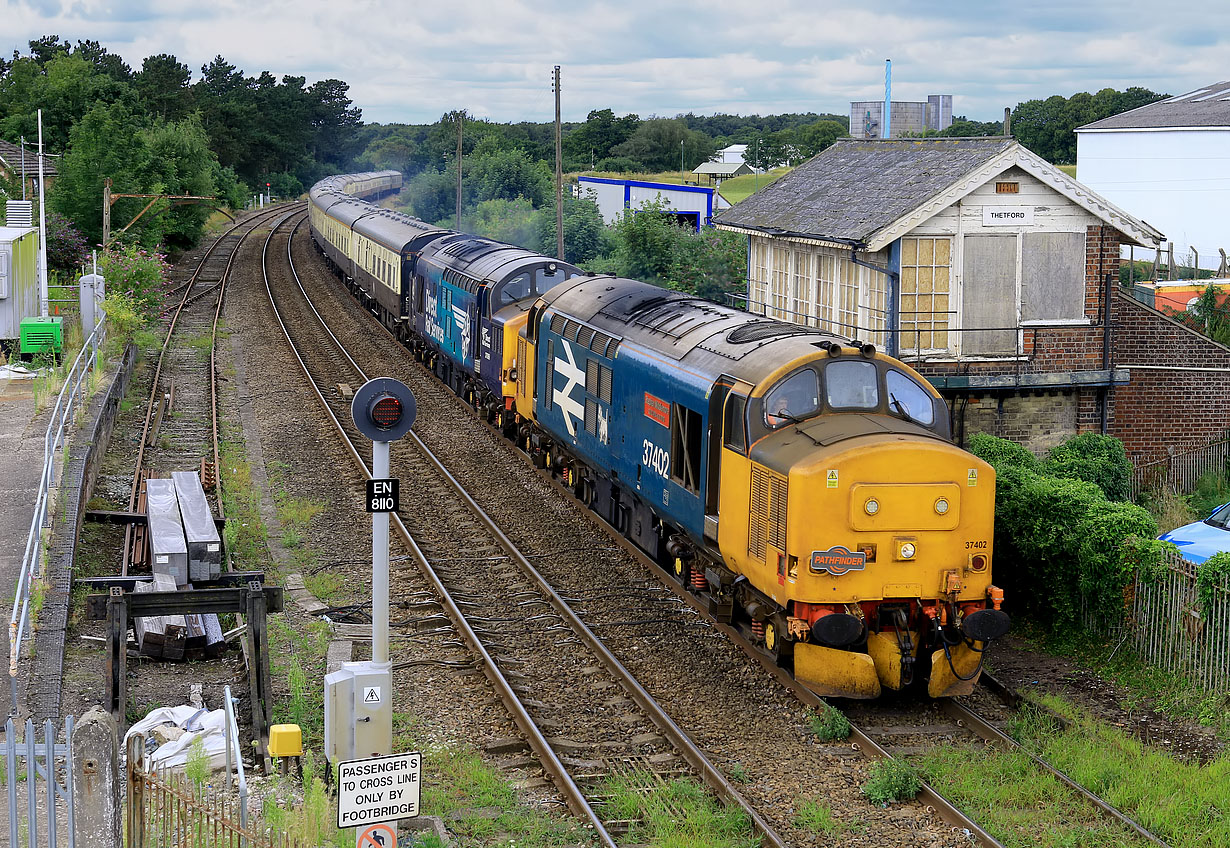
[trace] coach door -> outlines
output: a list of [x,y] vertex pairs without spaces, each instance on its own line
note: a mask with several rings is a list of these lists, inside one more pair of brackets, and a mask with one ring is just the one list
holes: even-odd
[[[704,535],[716,541],[720,509],[723,446],[727,439],[727,433],[732,431],[733,421],[727,422],[726,415],[739,417],[737,432],[743,432],[742,416],[747,394],[752,388],[749,384],[743,383],[728,375],[722,375],[715,384],[709,399],[707,445],[707,470],[705,484],[705,508]],[[737,407],[737,411],[731,411],[732,406]],[[737,392],[731,395],[737,385]]]

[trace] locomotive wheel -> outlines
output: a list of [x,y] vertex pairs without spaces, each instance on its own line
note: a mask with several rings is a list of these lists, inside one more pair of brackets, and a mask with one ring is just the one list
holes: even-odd
[[774,616],[765,621],[764,634],[764,647],[777,665],[784,665],[792,655],[792,643],[782,636],[781,622]]

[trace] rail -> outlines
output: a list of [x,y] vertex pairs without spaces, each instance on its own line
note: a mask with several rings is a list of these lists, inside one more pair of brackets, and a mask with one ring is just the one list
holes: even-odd
[[106,337],[105,314],[100,311],[98,320],[79,352],[58,395],[44,439],[43,467],[26,544],[19,572],[9,626],[10,718],[17,715],[18,693],[18,662],[29,622],[32,593],[37,569],[41,572],[46,547],[42,530],[49,525],[51,492],[56,480],[56,453],[64,446],[70,422],[80,403],[86,400],[86,376],[99,364],[101,347]]

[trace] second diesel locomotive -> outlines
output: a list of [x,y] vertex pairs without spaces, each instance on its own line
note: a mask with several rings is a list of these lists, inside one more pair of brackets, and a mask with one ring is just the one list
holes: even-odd
[[[908,366],[868,345],[629,280],[586,276],[572,266],[504,244],[446,231],[372,207],[346,224],[360,202],[349,197],[319,209],[313,188],[313,234],[361,297],[381,305],[377,312],[445,380],[571,486],[581,500],[708,602],[713,615],[741,626],[801,680],[823,695],[867,698],[923,682],[933,698],[967,693],[978,677],[984,645],[1008,631],[1000,590],[992,583],[994,476],[992,467],[950,443],[947,405],[931,386]],[[397,256],[396,290],[381,276],[344,273],[365,263],[363,251],[380,249]],[[438,327],[441,320],[501,339],[459,339]],[[393,232],[377,233],[374,226],[383,215]],[[397,298],[373,291],[384,284]]]

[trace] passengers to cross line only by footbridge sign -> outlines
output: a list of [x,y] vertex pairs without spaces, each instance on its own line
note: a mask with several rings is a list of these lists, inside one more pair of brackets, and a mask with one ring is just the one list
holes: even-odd
[[342,828],[362,827],[419,816],[421,769],[421,754],[416,752],[342,762],[338,767],[338,810],[337,827]]

